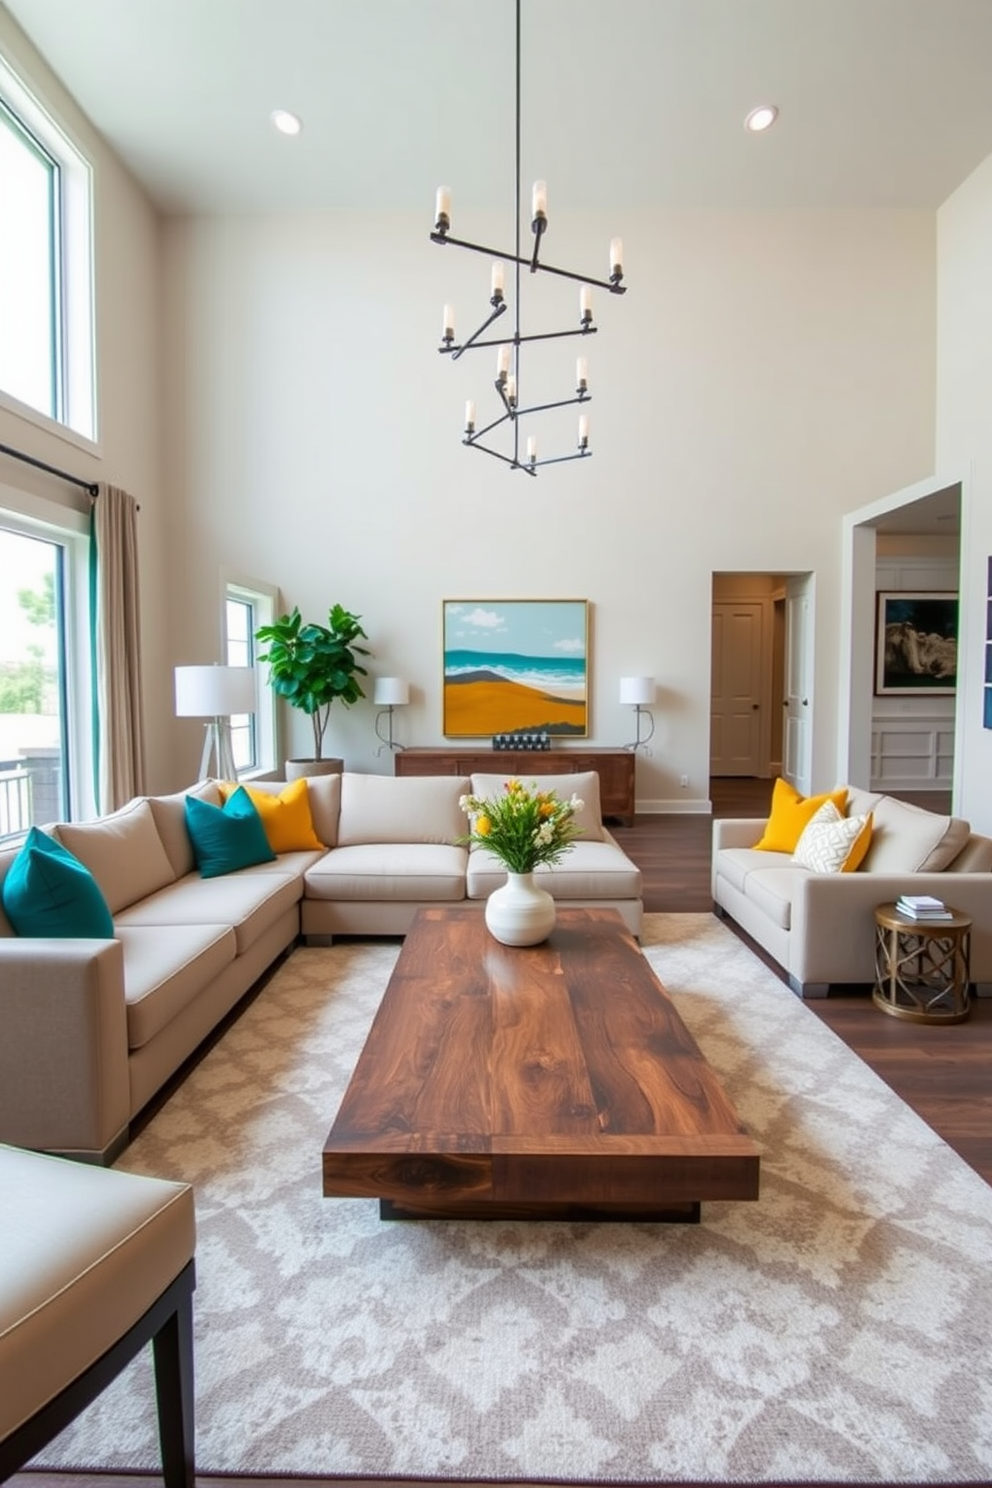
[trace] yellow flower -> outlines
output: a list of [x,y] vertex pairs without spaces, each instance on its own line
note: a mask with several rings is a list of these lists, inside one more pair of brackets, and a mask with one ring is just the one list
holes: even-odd
[[539,812],[540,816],[546,818],[555,814],[555,805],[548,801],[542,801],[539,806]]
[[487,816],[481,815],[477,818],[475,825],[475,831],[482,836],[488,836],[491,831],[491,821]]

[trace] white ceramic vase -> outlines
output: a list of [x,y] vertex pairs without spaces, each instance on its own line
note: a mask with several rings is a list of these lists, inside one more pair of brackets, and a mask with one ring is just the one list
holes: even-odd
[[533,872],[519,873],[508,872],[506,884],[492,892],[486,901],[485,916],[487,927],[496,940],[509,946],[525,946],[537,944],[546,939],[555,925],[555,901],[549,893],[536,884]]

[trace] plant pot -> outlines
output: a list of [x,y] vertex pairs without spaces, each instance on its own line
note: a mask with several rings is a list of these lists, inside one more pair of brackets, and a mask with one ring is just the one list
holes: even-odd
[[342,773],[343,769],[343,760],[339,758],[322,758],[320,759],[290,759],[285,762],[284,774],[286,781],[294,781],[300,778]]
[[527,946],[537,944],[546,939],[554,927],[556,914],[555,901],[549,893],[535,883],[534,873],[507,873],[507,883],[491,893],[485,904],[485,921],[490,933],[502,944],[512,946]]

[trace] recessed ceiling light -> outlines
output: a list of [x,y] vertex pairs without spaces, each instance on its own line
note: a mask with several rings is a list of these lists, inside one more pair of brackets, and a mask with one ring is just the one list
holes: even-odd
[[761,132],[770,128],[778,116],[778,108],[773,105],[762,105],[751,110],[744,120],[745,128],[751,132]]
[[276,108],[270,115],[271,122],[276,130],[285,135],[294,136],[301,132],[302,124],[298,116],[289,111]]

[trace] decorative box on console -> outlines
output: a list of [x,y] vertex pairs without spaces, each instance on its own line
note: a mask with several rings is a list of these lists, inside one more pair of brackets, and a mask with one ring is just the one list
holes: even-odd
[[534,732],[499,733],[493,736],[492,745],[494,751],[521,750],[551,750],[551,737],[548,733]]

